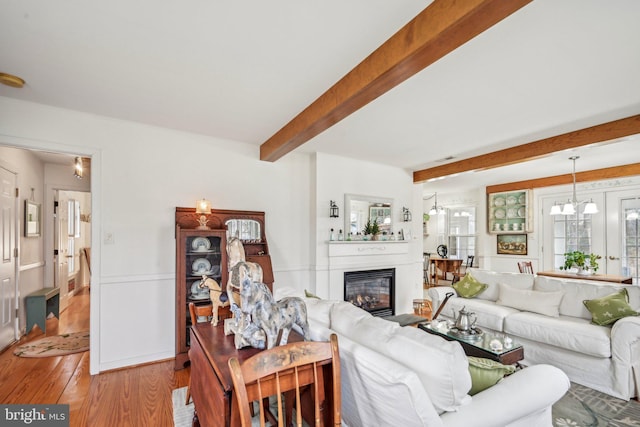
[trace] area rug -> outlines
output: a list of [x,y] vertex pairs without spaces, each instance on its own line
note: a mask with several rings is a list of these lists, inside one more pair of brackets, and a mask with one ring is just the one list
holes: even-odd
[[172,393],[174,427],[191,427],[194,413],[194,405],[192,400],[189,405],[185,405],[186,397],[187,387],[183,387],[178,389],[174,389]]
[[[174,427],[191,427],[194,413],[194,405],[193,401],[187,405],[185,404],[186,398],[187,387],[183,387],[178,389],[174,389],[172,393]],[[258,414],[252,418],[252,427],[259,427],[260,425]],[[273,401],[271,408],[272,412],[276,413],[277,409]],[[303,419],[303,427],[309,427],[307,423]],[[294,410],[294,417],[295,415],[295,408]]]
[[570,390],[552,407],[553,427],[593,427],[598,426],[619,427],[640,426],[640,403],[636,401],[627,401],[615,398],[605,394],[572,382]]
[[89,331],[79,332],[46,337],[41,338],[20,346],[14,350],[14,355],[22,357],[30,357],[34,358],[43,357],[61,356],[74,353],[83,352],[89,350]]

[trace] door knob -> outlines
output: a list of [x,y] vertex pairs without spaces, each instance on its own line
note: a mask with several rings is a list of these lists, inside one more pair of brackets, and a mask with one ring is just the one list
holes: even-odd
[[609,256],[609,258],[608,256],[609,260],[617,260],[621,259],[619,257]]

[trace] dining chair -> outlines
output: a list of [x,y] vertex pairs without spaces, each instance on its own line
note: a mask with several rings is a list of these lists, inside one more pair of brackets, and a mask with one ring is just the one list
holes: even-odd
[[430,262],[431,253],[427,252],[423,252],[423,285],[425,285],[425,287],[430,287],[431,283],[431,277],[430,279],[431,269],[431,260]]
[[466,270],[474,265],[473,264],[475,257],[476,256],[470,255],[467,258],[466,263],[460,267],[460,269],[464,268],[464,272],[461,271],[457,272],[453,272],[453,278],[451,284],[453,284],[457,282],[463,277],[466,275]]
[[533,262],[528,261],[524,261],[522,262],[518,262],[518,268],[520,273],[523,273],[534,274],[532,263]]
[[[265,426],[265,416],[274,425],[282,426],[291,424],[293,409],[295,400],[296,415],[295,426],[302,426],[303,408],[314,408],[314,420],[305,420],[310,425],[320,425],[322,416],[326,420],[329,414],[332,419],[324,425],[341,426],[341,399],[340,364],[337,335],[332,334],[328,343],[308,341],[290,343],[260,352],[241,363],[233,356],[228,362],[231,373],[234,390],[234,399],[237,403],[242,427],[252,426],[251,411],[253,401],[265,402],[265,398],[275,395],[277,407],[277,422],[265,403],[259,405],[260,427]],[[331,368],[331,388],[328,397],[325,393],[323,366],[329,364]],[[320,408],[330,412],[321,413]]]

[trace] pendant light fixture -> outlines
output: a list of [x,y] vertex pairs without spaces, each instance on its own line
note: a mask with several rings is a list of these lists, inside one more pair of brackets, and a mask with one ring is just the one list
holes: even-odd
[[441,215],[445,213],[445,211],[444,207],[440,206],[438,206],[437,201],[437,191],[434,195],[435,199],[434,204],[430,211],[427,213],[430,215],[437,215],[435,214]]
[[572,199],[568,200],[564,205],[560,203],[555,203],[550,210],[550,215],[572,215],[577,214],[580,205],[585,204],[582,214],[595,214],[599,212],[597,206],[592,199],[582,201],[578,201],[576,191],[576,182],[575,163],[579,156],[573,156],[568,159],[573,160],[573,170],[572,174],[573,182],[573,186]]

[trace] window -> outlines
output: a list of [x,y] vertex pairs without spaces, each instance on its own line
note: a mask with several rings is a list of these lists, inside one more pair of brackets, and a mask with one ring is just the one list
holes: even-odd
[[475,207],[460,207],[458,208],[449,208],[447,213],[448,227],[447,239],[448,253],[450,258],[466,259],[470,255],[475,256],[476,242],[476,222]]
[[554,252],[554,264],[555,268],[564,265],[564,254],[570,252],[578,250],[587,253],[592,253],[592,224],[591,215],[583,215],[577,214],[575,215],[556,215],[552,216],[554,235],[554,240],[553,244]]

